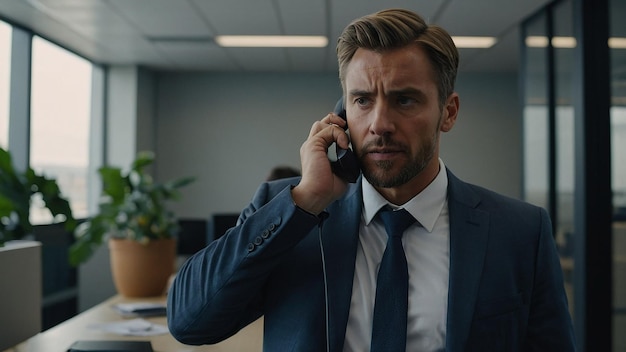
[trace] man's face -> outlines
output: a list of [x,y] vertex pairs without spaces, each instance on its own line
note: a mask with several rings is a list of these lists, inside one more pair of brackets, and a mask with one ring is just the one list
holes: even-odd
[[456,93],[450,95],[443,107],[439,103],[437,86],[433,69],[423,50],[417,46],[412,45],[381,53],[358,48],[347,68],[345,80],[347,116],[352,145],[359,160],[365,177],[377,188],[396,188],[408,184],[423,189],[437,174],[439,167],[438,157],[439,151],[439,132],[450,130],[455,120],[458,107],[458,98]]

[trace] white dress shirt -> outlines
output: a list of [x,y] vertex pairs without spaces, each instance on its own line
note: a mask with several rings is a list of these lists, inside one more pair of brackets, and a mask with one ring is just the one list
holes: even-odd
[[418,223],[411,226],[405,231],[402,240],[408,265],[409,285],[407,351],[443,351],[445,346],[449,269],[449,219],[447,201],[447,176],[443,162],[439,160],[440,170],[435,179],[420,193],[403,205],[394,205],[385,200],[364,177],[362,182],[363,196],[363,207],[357,251],[351,304],[344,345],[344,352],[368,351],[370,347],[373,313],[378,269],[386,246],[387,236],[383,223],[376,215],[381,208],[387,205],[396,208],[404,208],[414,216]]

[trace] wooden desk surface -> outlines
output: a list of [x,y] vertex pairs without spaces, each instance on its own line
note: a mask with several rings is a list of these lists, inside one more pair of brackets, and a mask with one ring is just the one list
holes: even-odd
[[[5,352],[65,352],[72,343],[77,340],[150,340],[155,352],[187,352],[196,351],[219,352],[233,351],[248,352],[262,352],[263,317],[254,322],[230,338],[218,344],[213,345],[195,346],[185,345],[178,342],[170,334],[142,337],[144,336],[122,336],[90,328],[90,324],[125,320],[116,311],[111,308],[113,304],[125,302],[165,302],[165,297],[133,299],[124,298],[118,295],[56,326],[38,334],[24,342]],[[167,325],[165,317],[150,317],[144,319],[157,324]]]

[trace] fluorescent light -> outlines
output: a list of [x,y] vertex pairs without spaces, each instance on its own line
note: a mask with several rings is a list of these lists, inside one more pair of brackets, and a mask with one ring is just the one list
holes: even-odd
[[552,46],[556,48],[575,48],[577,43],[575,38],[573,37],[562,37],[556,36],[552,38]]
[[[575,38],[573,37],[556,36],[552,38],[552,46],[556,48],[575,48],[577,43]],[[539,47],[539,48],[548,46],[548,38],[545,36],[528,36],[525,40],[526,46],[531,47]]]
[[215,42],[222,47],[326,47],[328,43],[328,39],[324,36],[272,36],[250,35],[244,36],[219,36],[215,37]]
[[467,36],[453,36],[452,38],[455,44],[459,48],[489,48],[496,43],[496,37],[489,37]]
[[615,49],[626,49],[626,38],[622,37],[611,37],[613,38],[609,38],[608,43],[609,47]]
[[[552,46],[556,48],[575,48],[577,44],[575,37],[556,36],[552,38]],[[525,40],[526,46],[531,47],[548,47],[548,38],[545,36],[528,36]],[[612,37],[608,39],[608,46],[613,49],[626,49],[626,38],[622,37]]]
[[531,47],[536,47],[540,48],[547,47],[548,45],[548,38],[545,36],[527,36],[525,40],[526,46]]
[[[226,36],[219,36],[215,37],[215,42],[222,47],[326,47],[328,44],[328,39],[323,36],[263,36],[259,35],[233,36],[230,35]],[[465,36],[461,37],[457,36],[452,38],[458,48],[489,48],[495,44],[497,38],[491,37],[473,37]]]

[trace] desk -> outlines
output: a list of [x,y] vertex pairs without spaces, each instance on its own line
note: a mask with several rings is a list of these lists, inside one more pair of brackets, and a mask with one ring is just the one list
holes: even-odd
[[[165,302],[165,297],[152,298],[130,299],[117,295],[90,309],[56,326],[38,334],[11,349],[4,352],[65,352],[72,343],[77,340],[150,340],[155,352],[189,352],[193,351],[224,352],[230,351],[253,352],[262,351],[263,317],[252,323],[235,335],[220,343],[213,345],[193,346],[181,344],[169,334],[145,337],[116,335],[98,330],[88,328],[89,324],[123,320],[117,312],[111,308],[112,304],[142,301],[149,302]],[[150,317],[144,319],[157,324],[167,325],[165,317]]]

